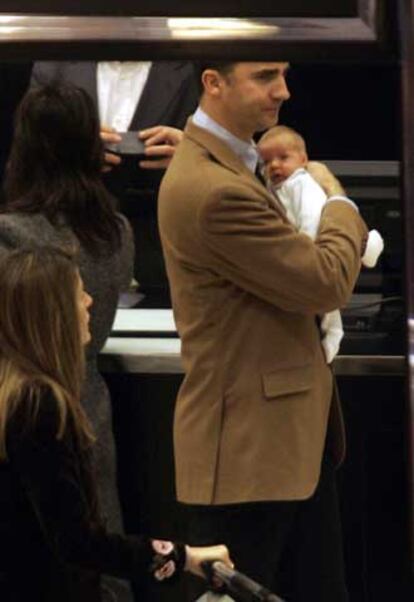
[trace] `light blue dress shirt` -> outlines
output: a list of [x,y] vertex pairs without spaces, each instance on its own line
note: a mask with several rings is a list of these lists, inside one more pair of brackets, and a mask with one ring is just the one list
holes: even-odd
[[226,143],[243,162],[250,171],[255,172],[259,157],[255,144],[253,140],[249,143],[241,140],[219,124],[208,115],[199,107],[198,108],[192,117],[192,121],[195,125],[208,131],[219,138]]

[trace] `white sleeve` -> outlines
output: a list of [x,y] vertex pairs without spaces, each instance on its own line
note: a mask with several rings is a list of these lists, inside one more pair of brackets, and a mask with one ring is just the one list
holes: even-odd
[[362,257],[362,264],[366,267],[372,268],[377,264],[378,259],[384,248],[384,241],[380,233],[376,230],[370,230],[368,236],[366,249],[364,254]]

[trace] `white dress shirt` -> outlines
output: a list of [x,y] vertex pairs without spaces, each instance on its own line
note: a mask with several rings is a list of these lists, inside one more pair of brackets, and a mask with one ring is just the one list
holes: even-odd
[[128,130],[148,78],[152,63],[148,61],[144,62],[126,62],[113,61],[98,63],[97,74],[98,105],[101,125],[114,128],[117,132],[123,132]]

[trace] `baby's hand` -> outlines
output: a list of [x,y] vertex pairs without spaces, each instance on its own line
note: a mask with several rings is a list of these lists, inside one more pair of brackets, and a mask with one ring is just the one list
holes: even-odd
[[310,174],[318,183],[324,190],[328,197],[336,195],[345,195],[345,191],[340,183],[326,165],[320,162],[310,161],[307,166],[307,169]]

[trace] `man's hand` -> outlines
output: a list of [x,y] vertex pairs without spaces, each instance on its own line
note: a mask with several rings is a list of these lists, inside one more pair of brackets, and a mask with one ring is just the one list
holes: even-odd
[[336,195],[346,195],[346,194],[341,184],[337,179],[327,167],[326,165],[320,162],[310,161],[307,166],[307,169],[310,174],[319,184],[323,189],[329,198],[330,197]]
[[138,136],[145,144],[146,149],[145,152],[148,157],[152,157],[153,159],[140,161],[139,166],[144,169],[158,169],[168,167],[176,148],[181,141],[184,133],[179,129],[167,126],[162,126],[158,125],[141,131]]
[[224,545],[214,545],[216,546],[198,547],[194,547],[186,546],[186,560],[184,570],[192,573],[201,577],[206,577],[201,563],[208,561],[220,561],[222,562],[231,568],[235,568],[230,558],[228,548]]
[[[121,141],[120,135],[112,128],[101,126],[100,136],[104,143],[117,143]],[[102,168],[102,172],[108,172],[115,166],[119,165],[121,163],[121,159],[119,156],[109,152],[104,152],[104,164]]]

